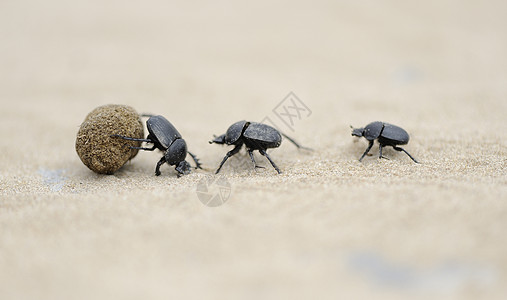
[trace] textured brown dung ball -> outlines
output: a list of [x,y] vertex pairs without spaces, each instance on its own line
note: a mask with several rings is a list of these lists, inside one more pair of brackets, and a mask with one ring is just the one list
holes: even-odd
[[120,138],[110,137],[110,135],[116,134],[136,138],[144,138],[144,130],[138,113],[131,107],[123,105],[116,105],[112,104],[95,108],[93,111],[89,113],[81,125],[76,137],[76,150],[82,162],[90,169],[95,172],[103,174],[112,174],[120,168],[129,160],[136,156],[138,149],[129,149],[129,145],[139,147],[142,142],[125,140]]

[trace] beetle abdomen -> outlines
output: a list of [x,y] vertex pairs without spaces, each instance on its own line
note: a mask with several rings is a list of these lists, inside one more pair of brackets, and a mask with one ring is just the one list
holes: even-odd
[[152,138],[156,140],[163,148],[167,149],[176,139],[181,138],[181,134],[177,130],[165,117],[159,115],[157,116],[153,116],[149,118],[146,122],[148,130]]
[[379,138],[378,137],[379,142],[385,145],[403,145],[408,143],[409,141],[409,136],[407,132],[402,128],[391,124],[385,123],[384,124],[384,128]]
[[261,142],[265,145],[270,148],[274,148],[278,147],[281,143],[281,136],[279,132],[274,128],[268,125],[260,123],[252,122],[246,129],[243,134],[245,138]]

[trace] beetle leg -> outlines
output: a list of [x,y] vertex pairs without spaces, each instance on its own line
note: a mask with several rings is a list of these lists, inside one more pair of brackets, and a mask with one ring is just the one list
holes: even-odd
[[313,149],[311,148],[306,147],[302,146],[293,139],[285,134],[283,133],[281,133],[283,136],[284,137],[290,141],[292,143],[299,149],[310,150],[308,151],[313,151]]
[[[110,137],[118,137],[127,140],[135,141],[139,141],[148,143],[152,143],[154,142],[150,139],[142,139],[134,138],[118,135],[110,135]],[[154,146],[150,148],[142,147],[138,147],[132,146],[128,147],[131,149],[135,149],[149,151],[153,151],[156,149],[156,145],[152,145]]]
[[223,165],[227,160],[230,157],[238,153],[240,150],[242,146],[242,143],[241,143],[237,145],[231,150],[232,151],[227,152],[215,174],[218,174]]
[[141,139],[128,137],[115,134],[109,136],[112,137],[117,137],[127,140],[135,141],[139,141],[143,142],[152,143],[152,140],[148,139]]
[[199,161],[199,160],[193,153],[189,152],[187,153],[191,156],[194,161],[196,165],[196,167],[194,168],[198,169],[202,169],[201,164]]
[[383,159],[382,158],[389,160],[390,159],[382,155],[382,151],[383,145],[381,144],[379,144],[379,159]]
[[163,156],[159,161],[156,166],[156,168],[155,172],[156,176],[159,176],[161,174],[160,169],[161,165],[163,165],[166,161],[165,156]]
[[370,151],[374,143],[373,139],[372,141],[369,141],[369,144],[366,150],[360,158],[359,161],[363,161],[362,160],[366,154]]
[[153,147],[149,148],[141,147],[137,147],[131,146],[128,148],[132,149],[136,149],[148,151],[154,151],[156,148],[155,144]]
[[254,163],[254,167],[257,168],[265,168],[262,166],[258,166],[255,161],[254,159],[253,152],[254,150],[249,149],[248,152],[253,163]]
[[415,163],[419,163],[416,159],[409,154],[406,150],[400,147],[394,146],[393,147],[394,149],[398,151],[402,151],[406,153]]
[[281,171],[280,170],[276,165],[271,159],[268,155],[265,150],[261,149],[258,151],[269,160],[269,161],[278,173],[279,174],[281,174]]

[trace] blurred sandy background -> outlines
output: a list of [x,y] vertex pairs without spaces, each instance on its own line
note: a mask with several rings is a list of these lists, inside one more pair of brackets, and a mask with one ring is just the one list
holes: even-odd
[[[0,299],[286,299],[291,298],[344,299],[398,298],[505,299],[507,271],[507,45],[507,2],[503,1],[247,1],[202,1],[190,3],[162,1],[3,1],[0,5]],[[139,111],[163,114],[176,126],[207,169],[178,179],[172,167],[162,166],[162,176],[153,176],[160,153],[143,152],[113,176],[95,175],[82,164],[74,149],[75,135],[86,114],[96,106],[110,103],[129,104]],[[255,156],[266,169],[253,170],[245,151],[221,171],[233,189],[226,204],[212,208],[202,204],[195,193],[198,182],[215,170],[228,148],[206,143],[215,134],[222,134],[231,123],[243,119],[258,121],[268,117],[303,144],[317,149],[314,153],[298,152],[287,140],[270,154],[284,172],[278,176],[263,157]],[[361,164],[357,160],[366,147],[366,141],[351,138],[349,125],[362,126],[377,119],[402,126],[412,135],[406,149],[423,163],[416,166],[406,155],[388,149],[385,153],[391,160],[376,160],[377,148]],[[273,110],[291,90],[311,110],[287,129],[275,116]]]

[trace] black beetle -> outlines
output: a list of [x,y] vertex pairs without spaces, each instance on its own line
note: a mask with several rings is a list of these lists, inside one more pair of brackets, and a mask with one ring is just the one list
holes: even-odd
[[275,163],[270,158],[266,151],[269,148],[276,148],[280,146],[282,141],[282,135],[290,141],[297,147],[303,149],[312,150],[300,145],[291,138],[272,127],[263,123],[249,122],[243,120],[235,123],[230,126],[225,134],[215,137],[210,143],[233,145],[235,146],[231,151],[227,152],[216,172],[217,174],[229,157],[233,156],[239,152],[243,144],[245,145],[255,168],[264,168],[257,165],[254,159],[253,152],[254,150],[258,150],[260,154],[266,157],[277,172],[282,173]]
[[382,155],[382,148],[386,146],[390,146],[397,151],[402,151],[406,153],[415,163],[420,163],[415,159],[404,149],[397,146],[407,144],[409,140],[409,135],[404,129],[394,125],[383,122],[377,121],[369,124],[363,128],[353,128],[351,125],[352,131],[352,135],[359,137],[364,137],[370,142],[366,150],[360,158],[359,161],[362,161],[365,155],[369,152],[373,145],[375,139],[378,139],[379,145],[379,158],[387,158]]
[[156,166],[155,172],[156,176],[160,176],[160,167],[165,163],[176,166],[175,170],[178,172],[178,177],[182,175],[190,173],[191,166],[185,159],[188,153],[194,161],[196,165],[196,169],[198,168],[202,169],[198,159],[195,155],[187,151],[187,146],[185,141],[175,127],[165,118],[159,115],[143,115],[141,116],[149,117],[146,123],[149,133],[146,139],[140,139],[122,136],[120,135],[110,135],[113,137],[118,137],[127,140],[139,141],[154,144],[152,148],[138,147],[129,147],[132,149],[137,149],[151,151],[158,149],[164,152],[164,156],[159,161]]

